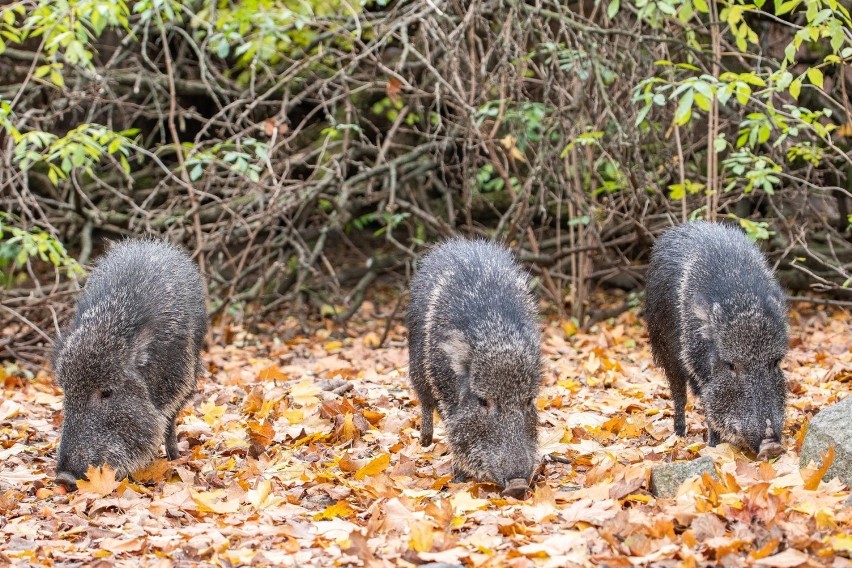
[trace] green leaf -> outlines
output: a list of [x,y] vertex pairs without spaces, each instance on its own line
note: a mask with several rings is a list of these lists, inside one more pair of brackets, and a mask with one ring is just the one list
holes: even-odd
[[675,123],[679,126],[686,124],[691,119],[692,107],[694,99],[694,90],[687,90],[680,100],[674,117]]
[[783,3],[776,9],[775,14],[777,17],[790,12],[796,8],[800,2],[800,0],[790,0]]
[[806,73],[808,78],[812,84],[822,89],[823,87],[823,79],[824,79],[822,71],[817,68],[809,68]]
[[802,84],[801,79],[797,78],[790,83],[789,90],[790,94],[794,99],[798,100],[801,89]]
[[708,13],[709,9],[706,0],[693,0],[693,4],[696,10],[702,13]]
[[620,8],[620,0],[611,0],[607,8],[607,14],[608,18],[612,19],[618,12]]
[[56,71],[51,71],[50,75],[50,79],[53,84],[61,88],[65,86],[64,78],[60,72]]

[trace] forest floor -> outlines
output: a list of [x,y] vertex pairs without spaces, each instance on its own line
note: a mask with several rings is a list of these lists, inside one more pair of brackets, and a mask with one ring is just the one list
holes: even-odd
[[[432,562],[481,566],[668,565],[848,566],[852,547],[852,507],[845,504],[850,492],[837,480],[821,482],[812,468],[799,469],[797,452],[808,420],[822,408],[845,397],[852,379],[852,339],[848,313],[799,304],[791,309],[791,350],[784,363],[790,389],[784,455],[770,463],[756,462],[725,444],[706,448],[704,420],[692,401],[687,409],[688,437],[673,436],[671,403],[663,377],[652,362],[644,325],[632,311],[580,333],[572,324],[552,319],[543,325],[544,385],[539,396],[541,453],[566,459],[547,460],[526,501],[502,498],[491,484],[450,483],[450,457],[438,422],[435,445],[421,449],[418,439],[419,408],[407,380],[406,328],[392,324],[383,347],[376,348],[385,330],[385,309],[366,302],[345,330],[329,324],[310,336],[299,335],[296,322],[289,318],[255,336],[236,326],[215,326],[204,359],[209,372],[200,382],[198,396],[179,419],[180,460],[156,462],[132,481],[115,479],[109,470],[95,471],[76,493],[67,494],[52,482],[63,398],[47,371],[30,378],[1,374],[4,392],[0,408],[0,562],[16,564],[102,565],[319,565],[410,566]],[[649,468],[662,462],[693,459],[704,454],[713,457],[720,481],[707,476],[683,484],[676,498],[657,499],[648,492]]]

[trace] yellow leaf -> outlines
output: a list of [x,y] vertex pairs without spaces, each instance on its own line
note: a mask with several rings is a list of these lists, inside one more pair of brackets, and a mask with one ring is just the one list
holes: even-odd
[[819,484],[826,472],[833,462],[835,457],[834,445],[831,445],[823,456],[823,460],[822,466],[815,470],[807,468],[801,470],[801,476],[804,482],[804,488],[807,490],[815,490],[818,488]]
[[434,530],[431,524],[424,521],[415,521],[410,524],[409,528],[410,532],[409,543],[409,548],[417,552],[427,552],[431,551],[434,539]]
[[203,419],[207,424],[212,426],[215,423],[226,413],[226,407],[217,405],[212,400],[204,402],[199,406],[202,413]]
[[374,332],[369,332],[363,336],[363,342],[365,346],[371,348],[375,348],[379,347],[380,342],[380,338],[378,334]]
[[190,493],[200,512],[210,512],[220,514],[226,514],[238,512],[240,506],[239,502],[235,500],[227,500],[226,492],[223,490],[217,490],[206,492],[200,491],[200,493],[190,488]]
[[576,324],[573,320],[562,320],[562,327],[567,337],[575,336],[578,331],[578,328]]
[[589,354],[589,358],[585,365],[585,368],[588,373],[593,374],[599,369],[601,365],[601,361],[594,352]]
[[[836,137],[852,137],[852,122],[847,122],[839,127],[836,133]],[[2,379],[2,376],[0,376],[0,379]]]
[[120,484],[115,477],[115,472],[109,465],[105,464],[100,467],[89,466],[85,475],[89,480],[78,480],[78,490],[82,493],[92,493],[104,496],[111,494]]
[[317,404],[318,400],[318,396],[321,392],[321,390],[312,380],[304,380],[292,387],[290,394],[294,402],[303,406],[313,406]]
[[324,346],[325,350],[330,352],[333,351],[338,351],[343,348],[343,343],[339,341],[330,341]]
[[384,454],[374,459],[355,473],[355,478],[360,480],[368,476],[377,475],[389,467],[390,459],[390,454]]
[[806,72],[807,76],[811,83],[822,89],[824,80],[822,71],[817,68],[811,68]]
[[348,502],[341,500],[335,504],[327,507],[326,509],[321,512],[314,515],[313,520],[328,520],[339,517],[351,517],[355,512],[349,504]]
[[166,472],[170,470],[171,466],[169,462],[163,459],[157,459],[146,467],[134,472],[132,477],[137,481],[144,483],[154,482],[158,482],[164,479]]
[[302,409],[289,409],[281,413],[281,416],[287,419],[291,424],[295,424],[301,422],[304,417],[304,413]]
[[336,429],[335,434],[336,441],[343,442],[356,440],[358,434],[358,430],[354,423],[354,415],[350,413],[347,413],[344,418],[343,423]]
[[283,372],[275,365],[270,365],[270,366],[260,371],[257,376],[257,381],[264,381],[285,380],[289,377]]
[[789,86],[789,90],[790,94],[794,99],[798,99],[801,89],[802,84],[801,80],[797,78],[797,79],[793,80]]
[[460,491],[451,497],[450,501],[454,511],[456,514],[478,510],[488,507],[489,501],[485,499],[479,499],[473,498],[471,494],[467,491]]
[[827,542],[832,549],[837,552],[852,552],[852,535],[845,533],[840,533],[826,538]]
[[247,494],[247,502],[251,504],[258,511],[271,507],[279,506],[284,500],[284,497],[277,497],[272,494],[272,485],[270,480],[264,480],[258,484],[257,488],[249,491]]

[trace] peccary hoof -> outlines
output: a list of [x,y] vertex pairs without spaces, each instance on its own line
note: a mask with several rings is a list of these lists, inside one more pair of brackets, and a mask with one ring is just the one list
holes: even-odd
[[58,485],[62,485],[67,491],[75,491],[77,488],[77,484],[76,480],[73,475],[67,472],[60,472],[56,477],[55,481]]
[[785,451],[781,444],[774,440],[764,439],[761,443],[757,457],[760,460],[768,460],[782,455]]
[[529,484],[527,480],[522,478],[516,478],[508,481],[504,489],[501,493],[502,496],[511,497],[518,499],[522,499],[525,497]]

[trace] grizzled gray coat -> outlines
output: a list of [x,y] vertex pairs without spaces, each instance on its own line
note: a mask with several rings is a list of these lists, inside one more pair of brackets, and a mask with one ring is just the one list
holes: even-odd
[[685,435],[685,408],[688,384],[701,401],[709,427],[709,445],[727,441],[760,453],[779,453],[785,410],[786,384],[780,365],[788,346],[785,296],[762,253],[739,229],[698,220],[666,231],[657,241],[652,252],[647,282],[645,315],[654,359],[665,370],[673,397],[675,433]]
[[438,410],[444,421],[453,457],[454,474],[457,481],[469,476],[506,486],[511,480],[519,487],[509,494],[521,495],[531,477],[537,464],[537,408],[535,403],[541,376],[540,333],[536,323],[537,309],[528,286],[528,279],[507,249],[489,242],[455,239],[443,243],[422,259],[411,284],[408,317],[410,356],[410,377],[421,405],[421,445],[432,444],[434,410]]
[[76,479],[82,478],[89,465],[110,464],[120,478],[153,461],[164,441],[169,460],[178,457],[175,422],[178,413],[194,393],[201,367],[199,354],[207,329],[204,285],[196,265],[180,248],[158,240],[128,240],[114,245],[94,268],[78,301],[75,315],[70,328],[58,338],[54,358],[54,368],[59,385],[64,389],[64,419],[58,458],[57,480],[71,487]]

